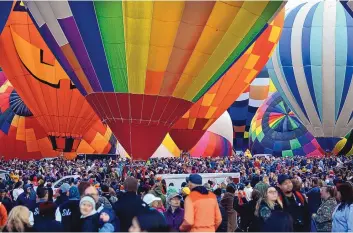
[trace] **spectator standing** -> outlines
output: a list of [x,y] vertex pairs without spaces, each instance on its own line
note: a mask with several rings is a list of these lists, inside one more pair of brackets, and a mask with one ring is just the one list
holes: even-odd
[[350,182],[347,182],[340,184],[337,189],[337,194],[336,199],[340,202],[339,204],[334,211],[333,215],[332,232],[353,232],[353,187],[351,183]]
[[317,213],[314,213],[312,216],[313,223],[316,231],[321,232],[331,232],[332,228],[332,220],[333,213],[337,205],[337,203],[335,197],[335,188],[331,186],[325,186],[321,188],[321,196],[322,200],[323,200],[321,205],[317,211]]
[[165,218],[168,225],[172,231],[179,231],[179,228],[183,221],[184,217],[184,208],[183,210],[180,206],[180,202],[182,198],[178,193],[170,193],[167,198],[169,206],[167,210],[164,214]]
[[215,232],[221,223],[222,219],[219,207],[217,201],[216,197],[213,193],[209,192],[206,188],[202,186],[202,177],[198,174],[191,174],[189,177],[189,183],[188,185],[191,190],[190,195],[186,198],[185,203],[185,214],[183,223],[180,227],[180,231],[197,231],[201,232],[208,231]]
[[119,200],[114,204],[114,208],[116,215],[119,219],[122,232],[127,232],[132,224],[132,219],[137,216],[146,212],[149,208],[147,204],[143,202],[139,196],[137,196],[138,180],[133,177],[127,177],[124,183],[124,187],[126,192],[120,196]]
[[295,232],[306,232],[310,231],[311,222],[310,217],[308,206],[306,201],[304,197],[301,193],[297,191],[293,191],[293,185],[291,180],[289,176],[284,174],[278,175],[278,183],[280,198],[283,204],[283,210],[291,215],[293,222],[293,228]]

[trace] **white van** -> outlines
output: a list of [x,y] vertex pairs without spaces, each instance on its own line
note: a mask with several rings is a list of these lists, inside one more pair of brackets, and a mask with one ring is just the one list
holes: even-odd
[[[234,183],[239,183],[240,177],[240,173],[200,173],[200,174],[203,180],[203,183],[207,183],[209,179],[210,180],[213,181],[216,185],[221,183],[223,182],[228,183],[226,181],[228,177],[232,177]],[[177,189],[181,188],[181,184],[186,181],[186,179],[191,174],[161,174],[156,176],[156,177],[160,177],[166,181],[167,187],[168,187],[170,183],[173,183],[174,185]]]

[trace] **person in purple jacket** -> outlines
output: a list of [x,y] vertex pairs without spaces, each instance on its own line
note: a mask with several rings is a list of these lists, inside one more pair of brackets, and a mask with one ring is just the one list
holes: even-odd
[[164,214],[168,225],[171,229],[173,231],[179,231],[179,228],[183,221],[184,217],[184,209],[180,208],[180,202],[182,198],[182,196],[177,193],[170,193],[167,198],[168,204],[169,206],[167,210]]

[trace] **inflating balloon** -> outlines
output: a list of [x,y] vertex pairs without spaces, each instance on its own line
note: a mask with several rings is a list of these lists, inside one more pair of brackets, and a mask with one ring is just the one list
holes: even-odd
[[158,147],[171,127],[229,68],[246,50],[257,37],[272,18],[284,6],[282,1],[255,1],[233,2],[209,1],[69,1],[26,1],[27,6],[38,26],[41,33],[56,57],[72,80],[89,102],[103,121],[107,123],[129,154],[135,159],[148,159]]
[[18,158],[22,160],[39,159],[47,157],[54,157],[59,155],[59,152],[53,150],[50,142],[46,133],[37,121],[33,116],[32,113],[23,102],[8,80],[0,87],[0,156],[3,156],[6,160],[9,159]]
[[173,139],[181,150],[186,151],[190,150],[200,139],[206,131],[231,105],[249,85],[264,67],[280,37],[284,19],[284,10],[278,14],[274,20],[243,55],[201,99],[194,104],[191,108],[171,129],[170,134]]
[[231,106],[228,111],[232,120],[233,128],[233,148],[237,151],[246,151],[249,147],[249,131],[251,122],[257,110],[266,99],[276,91],[274,86],[270,79],[266,68],[265,67],[250,85],[239,97]]
[[[9,81],[6,81],[0,88],[0,156],[4,156],[5,159],[19,158],[24,160],[37,159],[60,156],[59,152],[53,150],[52,145],[45,130],[44,130],[14,89]],[[114,154],[117,142],[109,127],[103,125],[99,119],[83,136],[83,138],[76,152],[64,153],[64,157],[74,159],[78,153],[91,154]]]
[[231,156],[233,151],[232,138],[232,124],[231,119],[228,112],[224,112],[209,128],[204,134],[194,147],[190,151],[190,155],[193,157],[216,157]]
[[335,144],[353,128],[353,100],[353,84],[352,80],[353,70],[353,42],[353,19],[340,4],[335,1],[321,1],[302,4],[291,10],[286,16],[283,32],[281,38],[271,59],[268,64],[269,73],[274,84],[284,100],[295,113],[310,133],[315,136],[324,150],[331,152]]
[[350,156],[353,155],[353,135],[352,131],[350,132],[336,144],[334,149],[332,153],[335,155],[346,155]]
[[274,93],[265,101],[257,111],[251,123],[250,132],[250,147],[252,154],[270,154],[277,157],[298,156],[322,156],[324,152],[314,137],[300,122],[293,112],[283,100],[279,93]]
[[66,73],[50,51],[32,21],[24,7],[17,1],[4,29],[0,36],[0,65],[19,95],[38,121],[48,135],[51,141],[53,149],[64,152],[71,152],[75,153],[81,141],[83,136],[93,125],[99,119],[90,105],[72,83]]

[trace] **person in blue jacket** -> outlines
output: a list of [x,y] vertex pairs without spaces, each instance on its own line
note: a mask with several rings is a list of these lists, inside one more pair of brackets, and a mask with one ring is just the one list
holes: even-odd
[[100,213],[100,225],[99,232],[119,232],[120,230],[120,223],[116,216],[114,212],[111,208],[104,208]]

